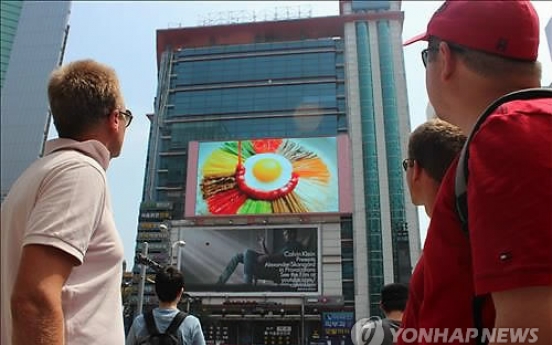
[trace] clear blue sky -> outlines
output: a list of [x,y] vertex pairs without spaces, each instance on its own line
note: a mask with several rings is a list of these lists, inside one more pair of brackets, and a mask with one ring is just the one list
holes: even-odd
[[[70,19],[70,32],[67,44],[64,63],[88,57],[114,67],[120,78],[127,105],[135,113],[135,118],[127,133],[122,155],[112,161],[107,174],[111,191],[116,223],[123,239],[128,267],[132,268],[140,202],[142,193],[149,128],[149,122],[145,114],[153,112],[153,102],[157,86],[156,47],[156,30],[172,27],[201,25],[203,19],[220,17],[219,12],[232,12],[236,15],[244,16],[254,10],[259,18],[273,18],[276,7],[281,13],[288,6],[291,13],[296,13],[299,5],[303,14],[310,10],[312,16],[338,15],[339,10],[337,1],[170,1],[73,1]],[[425,92],[424,69],[419,57],[423,44],[406,47],[404,53],[412,128],[426,121],[427,96]],[[424,31],[428,20],[442,1],[403,1],[405,16],[403,38],[408,38]],[[543,83],[549,85],[552,81],[552,63],[544,36],[544,26],[552,15],[552,7],[548,1],[533,1],[541,20],[541,43],[539,59],[543,64]],[[422,210],[420,214],[422,241],[425,237],[428,220]],[[50,137],[56,137],[55,129],[51,128]]]

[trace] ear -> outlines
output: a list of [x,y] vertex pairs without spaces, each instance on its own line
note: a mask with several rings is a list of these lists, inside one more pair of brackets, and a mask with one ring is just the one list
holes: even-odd
[[108,117],[109,128],[113,129],[114,130],[119,130],[120,126],[124,125],[122,121],[122,117],[120,115],[118,110],[114,109],[110,112],[110,113]]
[[450,79],[454,73],[457,67],[457,56],[453,54],[449,46],[446,42],[441,42],[439,45],[439,50],[441,58],[439,59],[440,69],[440,75],[442,80],[446,81]]

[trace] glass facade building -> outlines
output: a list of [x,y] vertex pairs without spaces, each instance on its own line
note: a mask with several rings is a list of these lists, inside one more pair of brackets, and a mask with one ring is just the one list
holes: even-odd
[[4,83],[4,77],[8,66],[12,47],[20,17],[23,1],[5,1],[0,3],[0,47],[0,86],[3,87]]
[[[384,283],[407,282],[420,250],[417,214],[409,199],[401,165],[410,129],[401,41],[403,15],[397,2],[378,1],[380,8],[355,7],[351,1],[340,1],[341,12],[339,16],[286,21],[163,30],[158,30],[157,43],[159,80],[154,114],[149,115],[151,123],[145,181],[136,250],[140,252],[144,239],[153,245],[151,255],[167,262],[175,262],[172,244],[204,230],[247,229],[285,226],[318,228],[319,288],[315,294],[300,295],[243,293],[193,292],[191,311],[199,314],[206,330],[216,326],[227,331],[234,343],[245,343],[238,334],[249,333],[255,338],[255,330],[266,329],[266,317],[278,312],[286,315],[293,343],[303,344],[318,333],[339,340],[352,326],[345,331],[324,323],[324,317],[338,309],[346,320],[379,315],[379,292]],[[339,213],[275,217],[190,217],[187,211],[196,192],[189,189],[197,171],[189,171],[193,165],[193,143],[274,138],[306,138],[329,137],[346,138],[348,150],[338,150],[338,164],[349,166],[348,175],[339,175],[351,182],[351,210]],[[250,324],[250,331],[226,321],[228,315]],[[146,288],[145,302],[155,304],[155,295]],[[260,321],[253,321],[259,312],[262,317]],[[168,212],[164,217],[157,217],[161,212]],[[133,271],[138,274],[138,264]]]
[[42,152],[50,121],[46,86],[50,74],[54,68],[61,64],[68,31],[68,24],[71,1],[1,1],[1,71],[2,79],[1,102],[1,199],[5,197],[13,183],[19,176]]

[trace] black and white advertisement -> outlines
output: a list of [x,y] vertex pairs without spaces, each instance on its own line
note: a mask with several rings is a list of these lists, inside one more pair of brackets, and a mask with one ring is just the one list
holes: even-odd
[[318,293],[319,285],[318,228],[310,227],[262,228],[248,227],[231,229],[191,229],[180,232],[187,245],[180,250],[180,264],[185,277],[185,289],[190,292],[263,292]]

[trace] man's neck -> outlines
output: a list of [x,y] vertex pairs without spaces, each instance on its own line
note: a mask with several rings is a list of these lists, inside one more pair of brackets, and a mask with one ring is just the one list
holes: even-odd
[[433,209],[434,209],[435,201],[439,189],[440,183],[436,181],[428,176],[428,181],[424,188],[425,188],[425,192],[423,205],[428,216],[430,218],[432,217]]
[[[472,130],[478,118],[484,111],[489,106],[497,99],[509,93],[529,88],[540,87],[540,81],[529,78],[514,81],[506,80],[502,83],[477,77],[477,81],[468,82],[469,87],[467,88],[463,97],[458,97],[459,104],[454,105],[455,111],[458,115],[453,123],[461,128],[464,134],[468,135]],[[468,102],[464,101],[467,99],[471,100]]]
[[159,308],[162,309],[178,309],[178,300],[170,302],[164,302],[160,301],[159,304]]
[[403,312],[401,311],[392,311],[388,313],[386,313],[386,318],[394,321],[401,322],[402,322]]

